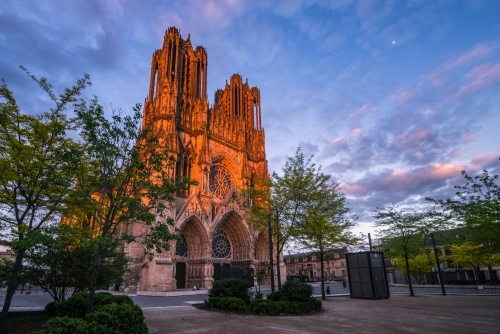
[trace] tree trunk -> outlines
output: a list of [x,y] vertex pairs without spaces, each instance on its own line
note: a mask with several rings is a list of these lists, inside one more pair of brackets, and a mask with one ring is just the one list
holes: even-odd
[[277,236],[276,247],[276,265],[277,271],[278,291],[282,290],[281,289],[281,283],[280,264],[280,246],[279,248],[280,243],[279,236]]
[[320,251],[319,257],[320,255],[320,259],[321,281],[321,288],[322,300],[326,300],[326,297],[324,287],[324,265],[323,260],[324,256],[323,251]]
[[412,285],[410,272],[409,265],[408,253],[405,246],[404,255],[404,256],[406,263],[406,274],[408,282],[410,292],[410,296],[415,296],[414,293]]
[[24,250],[19,252],[16,256],[16,260],[14,264],[13,270],[10,277],[6,295],[2,311],[1,320],[1,333],[8,333],[7,322],[7,318],[12,299],[17,286],[17,281],[18,275],[22,267],[22,262],[26,251]]
[[87,307],[87,313],[92,313],[94,309],[94,304],[95,294],[97,286],[96,286],[99,268],[102,255],[102,254],[104,250],[104,246],[99,244],[92,271],[89,292],[89,297]]

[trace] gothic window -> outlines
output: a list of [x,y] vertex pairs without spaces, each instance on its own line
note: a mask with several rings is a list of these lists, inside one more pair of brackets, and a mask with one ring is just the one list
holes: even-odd
[[257,119],[258,115],[257,114],[257,103],[255,99],[254,99],[253,103],[253,107],[254,123],[254,128],[257,128],[257,123],[258,125]]
[[173,51],[171,65],[171,79],[173,82],[175,74],[176,54],[176,44],[174,43],[173,47]]
[[234,115],[235,117],[239,117],[240,113],[240,91],[239,87],[234,87],[233,90],[233,109]]
[[157,87],[158,71],[158,65],[156,65],[154,76],[153,87],[153,95],[152,93],[153,99],[156,99]]
[[226,198],[232,190],[232,183],[231,178],[229,174],[225,168],[219,165],[215,165],[210,167],[210,190],[213,194],[219,198]]
[[214,236],[212,242],[212,251],[213,257],[218,258],[229,258],[231,254],[231,248],[229,240],[226,235],[223,231],[218,231]]
[[188,245],[184,235],[180,235],[181,241],[177,241],[176,248],[176,253],[174,253],[178,256],[180,256],[184,257],[188,255]]

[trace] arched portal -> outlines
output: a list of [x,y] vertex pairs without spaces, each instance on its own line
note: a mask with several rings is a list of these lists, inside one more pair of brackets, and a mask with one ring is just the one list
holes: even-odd
[[263,231],[261,232],[260,232],[256,240],[255,245],[255,259],[257,263],[264,262],[269,262],[269,244],[268,233],[264,231]]
[[211,287],[212,265],[209,259],[210,255],[209,239],[206,231],[201,221],[196,216],[192,216],[178,226],[180,227],[178,232],[183,240],[177,242],[175,253],[175,271],[174,275],[177,289],[190,288],[194,286],[201,287]]
[[[222,233],[229,239],[231,249],[229,257],[226,257],[233,263],[253,261],[253,255],[251,251],[251,238],[246,223],[240,215],[234,211],[230,211],[223,216],[222,216],[212,232],[212,236],[216,238]],[[214,256],[212,248],[212,256]]]
[[216,224],[212,232],[212,239],[211,250],[214,263],[214,279],[221,279],[229,277],[241,278],[253,282],[253,268],[254,254],[252,244],[253,242],[250,233],[246,224],[242,217],[235,211],[231,210],[222,216]]

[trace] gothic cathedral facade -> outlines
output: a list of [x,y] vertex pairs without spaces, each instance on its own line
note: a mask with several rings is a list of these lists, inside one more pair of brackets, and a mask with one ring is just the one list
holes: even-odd
[[[129,290],[147,293],[172,291],[178,289],[196,287],[210,288],[213,282],[227,268],[253,269],[257,263],[269,260],[269,251],[266,232],[254,231],[247,221],[251,202],[242,196],[240,190],[249,187],[255,177],[268,177],[264,130],[262,126],[260,92],[257,87],[252,87],[238,74],[233,74],[222,90],[218,89],[215,93],[213,104],[209,104],[207,96],[207,51],[201,46],[193,47],[189,38],[183,40],[178,29],[171,27],[166,31],[162,48],[153,52],[149,93],[144,103],[143,116],[143,125],[152,124],[154,133],[168,145],[176,159],[175,176],[188,176],[199,184],[190,187],[189,191],[177,194],[177,200],[170,213],[175,223],[173,230],[183,238],[168,251],[157,255],[149,262],[140,243],[131,243],[125,250],[132,260],[129,267],[131,271],[125,283]],[[135,235],[143,232],[146,226],[135,222],[129,227]]]

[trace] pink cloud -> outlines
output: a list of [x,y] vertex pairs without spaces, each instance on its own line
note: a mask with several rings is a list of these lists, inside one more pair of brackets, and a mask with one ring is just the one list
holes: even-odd
[[341,192],[350,195],[362,194],[366,192],[366,190],[360,185],[355,184],[349,185],[351,184],[344,184],[346,185],[341,185]]
[[482,58],[488,55],[492,51],[500,45],[497,43],[487,45],[481,44],[477,45],[472,49],[462,53],[457,57],[449,60],[440,66],[440,68],[434,71],[427,75],[424,79],[434,85],[439,85],[443,83],[445,73],[459,66],[472,60]]
[[364,178],[348,184],[344,184],[342,188],[346,194],[367,195],[376,192],[414,192],[427,186],[438,188],[442,186],[441,181],[459,176],[463,168],[455,164],[435,164],[411,170],[400,169],[402,170],[387,170],[375,175],[370,175]]
[[361,129],[357,128],[358,129],[354,129],[350,132],[350,136],[357,136],[361,135]]
[[347,148],[347,141],[343,136],[332,141],[329,141],[328,145],[327,145],[329,149],[336,150],[343,150]]
[[482,155],[481,155],[474,157],[471,161],[472,164],[482,164],[493,158],[495,156],[488,154],[484,154]]
[[415,92],[411,90],[406,88],[407,89],[399,89],[396,93],[391,96],[392,99],[397,101],[398,102],[403,103],[407,101],[412,98],[415,94]]
[[485,86],[494,82],[500,82],[500,63],[496,63],[498,64],[492,65],[485,64],[475,67],[464,76],[472,81],[460,89],[454,96],[454,98],[458,98],[476,91]]

